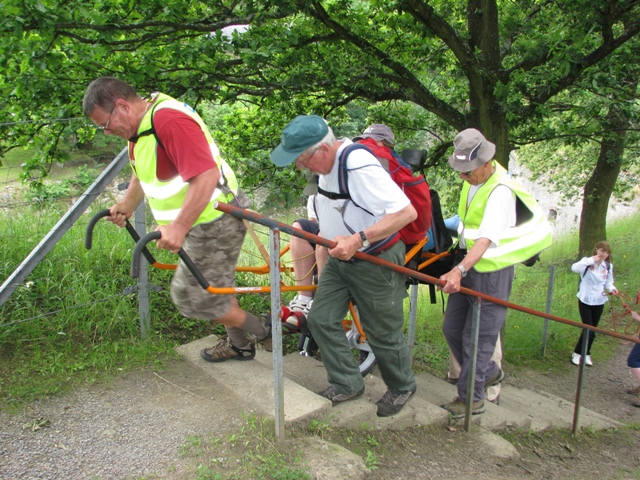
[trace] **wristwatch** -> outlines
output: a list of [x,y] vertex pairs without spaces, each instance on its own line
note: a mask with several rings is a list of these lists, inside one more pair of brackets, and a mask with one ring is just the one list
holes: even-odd
[[359,234],[362,240],[362,246],[366,248],[370,246],[370,243],[365,234],[363,231],[360,231]]
[[461,264],[457,264],[456,267],[460,270],[462,278],[466,277],[467,273],[467,271]]

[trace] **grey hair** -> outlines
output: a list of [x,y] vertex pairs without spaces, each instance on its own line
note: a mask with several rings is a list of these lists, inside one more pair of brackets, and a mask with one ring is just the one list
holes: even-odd
[[90,83],[84,95],[82,105],[84,114],[88,117],[92,114],[95,108],[99,107],[106,111],[112,110],[117,100],[122,98],[130,101],[138,97],[135,89],[123,81],[116,78],[107,76],[96,79]]
[[336,139],[332,130],[328,125],[328,131],[326,135],[318,142],[305,150],[303,153],[310,155],[314,154],[318,150],[322,144],[327,144],[325,145],[331,146],[335,143]]

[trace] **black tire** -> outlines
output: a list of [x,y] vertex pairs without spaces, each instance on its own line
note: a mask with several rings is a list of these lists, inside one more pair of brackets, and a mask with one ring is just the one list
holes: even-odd
[[376,364],[376,359],[374,353],[370,351],[358,350],[358,364],[361,375],[364,376],[370,373],[374,368]]
[[[376,364],[376,358],[367,341],[360,343],[361,337],[354,324],[351,329],[345,333],[353,353],[354,362],[358,365],[359,370],[362,376],[369,374],[374,368]],[[322,353],[319,349],[310,332],[305,328],[306,331],[301,333],[298,343],[298,350],[303,354],[317,359],[322,361]]]

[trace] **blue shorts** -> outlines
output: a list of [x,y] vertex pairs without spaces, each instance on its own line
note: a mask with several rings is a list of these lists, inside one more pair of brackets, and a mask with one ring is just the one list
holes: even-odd
[[640,368],[640,344],[636,343],[630,353],[627,360],[627,365],[631,368]]
[[[306,219],[299,219],[295,221],[300,224],[302,230],[315,235],[319,235],[319,223]],[[316,243],[314,242],[307,240],[310,245],[315,249]]]

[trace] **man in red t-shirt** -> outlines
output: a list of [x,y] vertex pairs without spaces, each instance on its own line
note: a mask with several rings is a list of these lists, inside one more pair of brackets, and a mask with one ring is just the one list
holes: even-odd
[[[162,232],[157,247],[176,253],[183,247],[213,287],[233,287],[235,278],[235,265],[247,230],[242,221],[230,215],[221,215],[212,210],[211,203],[217,199],[227,199],[224,195],[233,194],[234,201],[241,207],[248,207],[250,202],[238,187],[234,193],[221,178],[222,160],[200,117],[188,107],[162,94],[155,94],[148,100],[140,98],[132,87],[120,80],[112,77],[103,77],[93,81],[88,87],[83,100],[83,112],[106,134],[116,135],[129,141],[129,153],[134,172],[124,199],[110,208],[111,214],[106,219],[122,227],[146,194],[156,202],[156,209],[168,197],[177,196],[171,189],[174,185],[188,184],[179,210],[168,208],[160,213],[171,216],[170,220],[157,218],[160,224],[156,230]],[[228,333],[214,347],[203,349],[201,355],[206,361],[249,360],[255,357],[255,341],[260,342],[266,350],[271,351],[270,318],[260,318],[240,308],[234,295],[213,295],[202,289],[186,267],[181,262],[171,282],[172,300],[185,317],[206,319],[224,325]],[[136,174],[136,161],[147,168],[155,166],[155,179],[144,184]],[[156,158],[135,158],[136,150]],[[151,148],[135,148],[139,146],[155,142]],[[140,128],[143,122],[146,126],[150,121],[151,129]],[[225,171],[231,171],[224,163]]]

